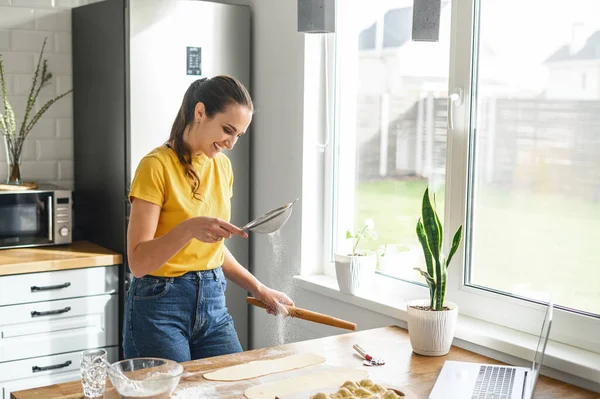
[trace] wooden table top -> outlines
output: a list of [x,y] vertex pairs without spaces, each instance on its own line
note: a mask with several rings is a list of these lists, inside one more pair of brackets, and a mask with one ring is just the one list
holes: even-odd
[[79,241],[69,245],[23,248],[6,249],[0,250],[0,276],[71,269],[82,268],[97,266],[108,266],[122,263],[122,255],[86,241]]
[[[412,353],[407,330],[394,326],[350,333],[312,340],[183,363],[185,371],[179,385],[171,398],[243,398],[245,390],[252,386],[282,379],[324,371],[335,366],[358,368],[368,371],[370,379],[413,393],[408,399],[427,398],[432,388],[445,360],[454,360],[500,364],[492,359],[458,348],[453,347],[448,355],[440,357],[426,357]],[[280,373],[245,381],[233,382],[220,382],[204,380],[203,374],[209,371],[246,362],[286,356],[298,353],[314,353],[322,355],[326,358],[326,363],[297,370]],[[600,395],[541,375],[535,393],[535,398],[568,398],[577,399],[598,398]],[[82,390],[80,381],[11,393],[11,399],[83,399]],[[352,344],[358,344],[375,355],[386,359],[386,365],[375,367],[362,366],[362,360],[352,348]],[[108,399],[120,398],[112,387],[108,387],[103,398]]]

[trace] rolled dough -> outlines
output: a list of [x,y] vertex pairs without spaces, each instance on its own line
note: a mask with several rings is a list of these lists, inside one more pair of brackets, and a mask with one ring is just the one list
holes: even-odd
[[224,368],[216,371],[204,374],[204,378],[209,380],[224,381],[238,381],[290,370],[297,369],[325,362],[326,359],[322,356],[314,354],[298,354],[281,358],[265,360],[261,360]]
[[319,389],[331,386],[338,386],[349,380],[352,381],[358,381],[368,377],[368,372],[364,370],[354,369],[338,369],[333,371],[304,375],[299,377],[291,378],[251,387],[245,391],[245,396],[249,399],[272,399],[276,397],[314,389]]

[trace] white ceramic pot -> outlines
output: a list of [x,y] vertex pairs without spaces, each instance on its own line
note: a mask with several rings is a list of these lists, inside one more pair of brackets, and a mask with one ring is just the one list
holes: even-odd
[[458,307],[454,302],[445,301],[445,305],[450,310],[442,311],[419,310],[412,306],[429,306],[431,300],[427,299],[410,301],[407,308],[408,312],[408,326],[410,341],[414,352],[421,355],[430,356],[439,356],[446,355],[449,351],[454,337],[458,311]]
[[377,263],[377,253],[368,253],[363,256],[359,256],[335,255],[335,265],[337,281],[341,293],[355,295],[360,292],[367,289],[371,286]]

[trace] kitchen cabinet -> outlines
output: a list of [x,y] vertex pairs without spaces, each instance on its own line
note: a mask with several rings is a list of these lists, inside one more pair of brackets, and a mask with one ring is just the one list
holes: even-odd
[[54,247],[13,249],[0,251],[0,399],[9,399],[12,392],[20,390],[80,380],[79,365],[81,352],[87,349],[106,348],[110,362],[118,360],[119,269],[122,265],[122,256],[88,242],[78,242],[71,245]]

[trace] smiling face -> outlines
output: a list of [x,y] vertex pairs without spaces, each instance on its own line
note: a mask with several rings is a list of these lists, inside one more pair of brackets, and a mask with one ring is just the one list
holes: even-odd
[[193,198],[200,199],[198,192],[201,183],[196,170],[191,156],[198,155],[214,158],[224,149],[233,149],[239,137],[245,133],[251,121],[254,108],[250,94],[242,83],[233,77],[224,75],[220,75],[212,78],[201,78],[191,83],[184,95],[181,106],[173,123],[168,143],[175,153],[184,169],[186,177],[189,179]]
[[194,115],[194,120],[184,135],[185,140],[194,155],[203,154],[210,158],[213,158],[224,149],[233,149],[239,137],[245,134],[252,119],[252,111],[247,106],[234,103],[227,106],[223,112],[219,112],[210,117],[206,114],[205,105],[200,102],[196,104]]

